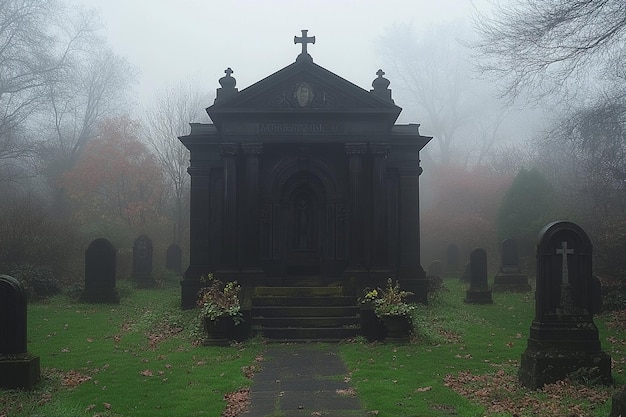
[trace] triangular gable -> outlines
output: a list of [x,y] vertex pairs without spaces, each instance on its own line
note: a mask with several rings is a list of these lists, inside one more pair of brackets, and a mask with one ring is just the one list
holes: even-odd
[[290,65],[248,87],[225,98],[219,100],[207,109],[208,114],[217,126],[231,115],[237,115],[238,119],[248,116],[252,118],[269,114],[277,115],[310,114],[366,114],[370,117],[379,117],[387,123],[394,124],[402,109],[391,102],[375,95],[310,61],[302,60]]

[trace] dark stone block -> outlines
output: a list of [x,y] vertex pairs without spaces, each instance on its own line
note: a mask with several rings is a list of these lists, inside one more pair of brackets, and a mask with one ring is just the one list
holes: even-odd
[[40,357],[26,353],[19,355],[14,355],[6,356],[0,355],[0,388],[5,389],[13,389],[32,390],[41,378],[40,373]]
[[362,305],[360,312],[360,324],[362,336],[366,338],[367,341],[371,342],[384,340],[387,336],[387,330],[384,324],[374,311],[373,306],[369,305]]

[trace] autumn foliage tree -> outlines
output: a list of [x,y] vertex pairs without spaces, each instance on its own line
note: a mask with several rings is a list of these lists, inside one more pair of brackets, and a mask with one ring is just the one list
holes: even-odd
[[448,244],[454,243],[461,249],[462,259],[471,250],[478,247],[484,248],[488,253],[490,262],[497,262],[498,244],[496,220],[497,212],[501,199],[512,180],[512,176],[497,174],[485,166],[466,168],[459,166],[450,165],[433,169],[430,174],[433,178],[431,188],[428,192],[434,197],[431,203],[424,207],[421,216],[422,262],[426,265],[433,259],[441,259]]
[[84,151],[74,167],[63,176],[62,184],[74,203],[74,217],[84,228],[98,222],[113,225],[137,232],[145,230],[155,224],[163,221],[161,216],[164,181],[162,172],[154,156],[138,137],[138,123],[126,117],[120,117],[105,120],[100,126],[97,136],[86,145]]

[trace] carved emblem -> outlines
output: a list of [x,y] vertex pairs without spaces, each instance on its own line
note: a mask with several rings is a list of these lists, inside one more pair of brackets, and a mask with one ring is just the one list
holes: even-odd
[[309,105],[313,100],[315,96],[312,87],[309,83],[305,82],[300,82],[295,85],[294,92],[294,97],[296,101],[300,107],[305,107]]

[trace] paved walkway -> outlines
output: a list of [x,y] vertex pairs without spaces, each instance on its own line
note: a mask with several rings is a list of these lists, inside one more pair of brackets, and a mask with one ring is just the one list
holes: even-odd
[[302,416],[363,417],[367,416],[353,390],[345,379],[348,373],[347,369],[339,357],[336,346],[325,344],[270,344],[263,355],[262,370],[255,374],[250,392],[251,406],[245,417],[298,417]]

